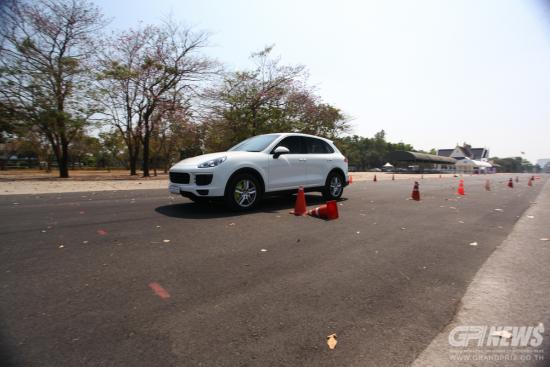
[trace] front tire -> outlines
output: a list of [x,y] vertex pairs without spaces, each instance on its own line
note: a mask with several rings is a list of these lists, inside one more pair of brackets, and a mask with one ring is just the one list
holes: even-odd
[[342,196],[344,187],[344,178],[340,173],[333,171],[328,175],[323,193],[324,200],[338,200]]
[[241,211],[250,210],[256,207],[261,198],[261,187],[258,179],[253,175],[245,173],[238,174],[231,178],[231,179],[227,186],[225,194],[225,202],[232,210]]

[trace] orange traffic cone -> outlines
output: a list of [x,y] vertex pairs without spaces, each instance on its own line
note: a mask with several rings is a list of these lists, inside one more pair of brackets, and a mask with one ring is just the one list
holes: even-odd
[[353,182],[352,175],[348,175],[348,184],[352,184]]
[[442,177],[441,173],[440,175],[439,173],[439,179],[443,178]]
[[511,188],[515,187],[514,186],[513,183],[513,179],[511,178],[510,178],[508,183],[508,187]]
[[296,215],[297,216],[303,216],[307,214],[307,212],[305,196],[304,190],[302,186],[300,186],[298,190],[298,192],[294,210],[289,213]]
[[487,191],[491,191],[490,180],[487,179],[485,185],[485,190]]
[[375,173],[373,180],[375,182],[377,182],[377,177]]
[[324,205],[311,210],[308,213],[308,215],[324,219],[329,220],[337,219],[339,217],[338,212],[337,204],[336,201],[332,200],[333,201],[329,201]]
[[520,182],[519,181],[519,179],[517,175],[515,179],[516,183]]
[[411,198],[416,201],[420,201],[419,183],[416,181],[415,181],[412,193]]
[[465,181],[461,179],[459,182],[459,184],[457,192],[458,195],[463,195],[461,196],[465,195],[464,182]]
[[394,182],[395,178],[395,174],[392,174],[392,179]]
[[531,187],[533,186],[533,178],[530,178],[528,181],[528,186]]

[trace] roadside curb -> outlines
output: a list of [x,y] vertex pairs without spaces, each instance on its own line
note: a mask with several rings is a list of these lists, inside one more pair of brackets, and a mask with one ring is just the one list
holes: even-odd
[[[487,260],[477,273],[462,299],[460,306],[452,321],[442,330],[411,365],[415,367],[426,366],[516,366],[520,365],[541,366],[546,365],[550,355],[549,349],[550,341],[550,291],[550,241],[541,241],[541,239],[550,237],[550,183],[547,179],[534,204],[526,210],[509,235]],[[543,344],[535,349],[546,351],[543,356],[546,361],[534,358],[530,360],[509,360],[519,358],[523,354],[513,351],[527,347],[492,347],[494,359],[487,359],[485,351],[481,349],[477,350],[477,340],[470,343],[468,348],[452,347],[449,343],[449,334],[456,326],[536,326],[544,323]],[[455,359],[464,349],[474,350],[473,354],[478,355],[478,359],[461,360]]]

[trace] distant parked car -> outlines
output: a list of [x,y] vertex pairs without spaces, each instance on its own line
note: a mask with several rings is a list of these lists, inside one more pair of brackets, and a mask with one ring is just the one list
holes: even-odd
[[264,194],[275,193],[294,192],[302,185],[306,191],[320,191],[328,201],[340,198],[348,181],[348,167],[347,160],[330,140],[310,135],[291,133],[279,133],[255,136],[240,143],[225,152],[207,154],[183,160],[173,166],[169,173],[170,180],[169,191],[189,198],[194,201],[202,201],[213,198],[223,198],[229,207],[238,210],[247,210],[256,206]]
[[381,172],[383,171],[379,168],[373,168],[368,171],[370,172]]

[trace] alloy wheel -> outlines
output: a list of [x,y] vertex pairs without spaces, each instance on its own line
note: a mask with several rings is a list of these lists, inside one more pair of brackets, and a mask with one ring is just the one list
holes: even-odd
[[330,193],[332,197],[337,197],[341,194],[342,188],[342,183],[339,177],[340,176],[334,175],[331,179],[329,186],[330,186]]
[[257,190],[255,185],[253,181],[248,179],[243,179],[238,181],[235,187],[233,195],[235,201],[240,207],[245,208],[250,207],[255,202],[257,195]]

